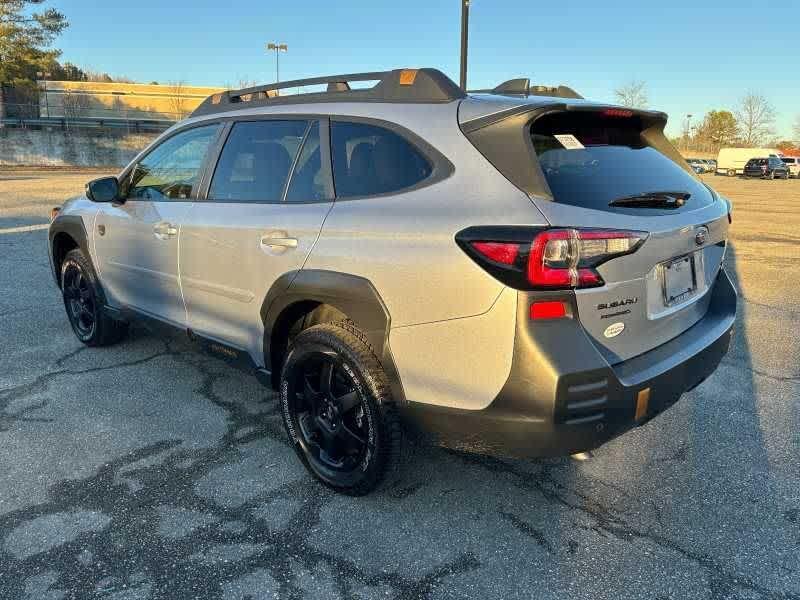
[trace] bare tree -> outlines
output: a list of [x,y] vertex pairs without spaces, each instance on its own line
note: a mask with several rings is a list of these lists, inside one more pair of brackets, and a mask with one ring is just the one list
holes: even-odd
[[85,94],[77,93],[69,89],[65,89],[62,94],[62,99],[64,114],[67,121],[76,119],[85,116],[87,110],[90,104],[89,98]]
[[793,129],[793,134],[794,140],[796,144],[800,145],[800,114],[796,117]]
[[743,146],[757,146],[770,136],[774,135],[775,110],[765,97],[750,91],[740,102],[739,108],[736,112],[737,123]]
[[645,82],[634,80],[626,84],[617,88],[614,92],[618,103],[624,106],[632,108],[647,108],[648,104],[648,96]]
[[169,95],[168,100],[170,111],[177,121],[181,120],[187,115],[187,100],[185,96],[185,81],[176,81],[168,83],[168,91]]

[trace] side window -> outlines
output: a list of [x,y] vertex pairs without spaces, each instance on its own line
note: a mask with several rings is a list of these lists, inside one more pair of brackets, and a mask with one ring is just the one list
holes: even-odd
[[286,202],[293,202],[322,201],[332,199],[333,195],[331,187],[330,177],[327,171],[322,168],[322,163],[319,122],[314,122],[311,127],[306,137],[286,194]]
[[362,123],[340,122],[331,122],[331,143],[336,196],[340,198],[381,194],[394,192],[413,186],[431,175],[432,167],[419,151],[399,135],[385,128]]
[[169,138],[146,155],[133,169],[123,191],[124,196],[130,199],[158,200],[183,200],[191,198],[195,195],[201,174],[201,169],[208,150],[221,127],[217,124],[190,129]]
[[234,125],[222,151],[211,184],[208,196],[209,200],[240,202],[281,202],[284,188],[292,165],[298,152],[309,123],[301,120],[275,121],[238,122]]

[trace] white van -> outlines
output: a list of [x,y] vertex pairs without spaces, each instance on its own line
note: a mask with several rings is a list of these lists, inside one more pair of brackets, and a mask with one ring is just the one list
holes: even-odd
[[800,178],[800,157],[789,157],[783,156],[782,160],[788,168],[791,177]]
[[776,149],[768,148],[722,148],[719,152],[716,168],[716,174],[722,174],[730,176],[734,176],[738,174],[743,174],[745,164],[752,158],[762,158],[775,157],[782,158],[783,154]]

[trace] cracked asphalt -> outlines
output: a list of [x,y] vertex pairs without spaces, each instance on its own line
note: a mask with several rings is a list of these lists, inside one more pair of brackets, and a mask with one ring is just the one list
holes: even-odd
[[754,181],[709,177],[708,181],[734,201],[733,243],[726,262],[741,292],[735,343],[718,372],[666,413],[598,450],[592,460],[511,461],[414,446],[406,449],[407,465],[384,492],[357,499],[337,496],[310,480],[287,445],[274,396],[251,378],[215,359],[196,353],[180,338],[164,340],[137,328],[126,342],[108,349],[84,349],[72,335],[48,267],[45,230],[29,226],[45,223],[49,207],[80,191],[88,173],[0,172],[0,573],[0,599],[380,598],[497,598],[800,599],[800,293],[800,181]]

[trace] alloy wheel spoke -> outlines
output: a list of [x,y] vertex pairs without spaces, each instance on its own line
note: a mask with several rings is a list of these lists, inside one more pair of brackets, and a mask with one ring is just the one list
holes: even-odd
[[338,432],[340,438],[351,448],[354,446],[354,442],[357,444],[359,449],[367,444],[366,440],[357,433],[355,432],[343,422],[342,422]]
[[319,391],[314,390],[311,385],[307,376],[303,376],[303,389],[302,394],[304,398],[307,402],[312,403],[316,402],[322,395]]
[[357,391],[354,390],[335,399],[339,406],[341,414],[346,414],[356,407],[360,405],[361,401]]
[[320,378],[320,391],[323,396],[330,398],[332,393],[333,378],[334,364],[330,361],[325,361],[322,366]]

